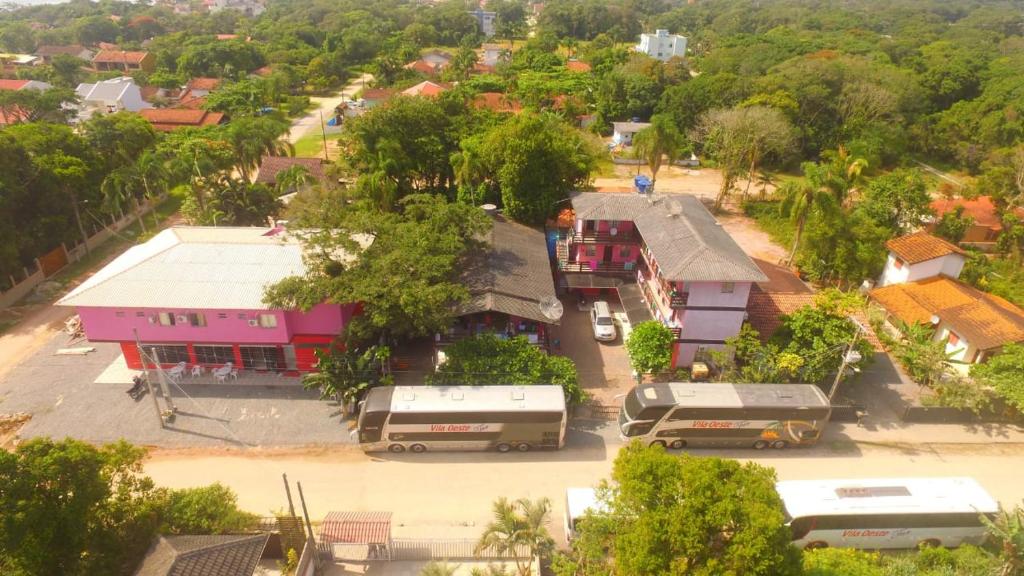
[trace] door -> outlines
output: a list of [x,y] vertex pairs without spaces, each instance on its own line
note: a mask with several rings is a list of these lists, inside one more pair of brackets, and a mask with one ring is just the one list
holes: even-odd
[[608,263],[612,262],[613,256],[613,246],[609,245],[604,246],[603,258],[603,262]]
[[584,233],[590,233],[594,232],[596,222],[592,220],[584,220]]

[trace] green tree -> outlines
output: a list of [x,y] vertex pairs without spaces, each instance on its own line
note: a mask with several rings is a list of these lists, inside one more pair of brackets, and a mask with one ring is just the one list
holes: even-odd
[[161,532],[171,534],[203,535],[210,534],[236,534],[253,530],[258,519],[256,515],[238,509],[236,494],[230,489],[218,483],[209,486],[172,490],[167,493],[163,510]]
[[826,548],[815,550],[805,551],[803,555],[803,575],[808,576],[885,576],[886,572],[883,568],[881,559],[877,553],[865,552],[848,548]]
[[319,391],[321,399],[332,398],[342,406],[343,416],[347,414],[350,409],[370,387],[392,384],[392,378],[383,372],[391,352],[387,347],[375,345],[360,349],[348,345],[342,349],[333,348],[328,351],[317,349],[315,355],[317,359],[315,371],[304,375],[302,381],[304,388],[308,390],[314,389]]
[[64,193],[71,208],[87,254],[91,253],[88,243],[88,236],[82,220],[80,202],[78,191],[85,183],[88,175],[88,168],[84,161],[77,157],[68,155],[58,150],[52,153],[37,158],[37,164],[54,178],[60,190]]
[[651,320],[635,325],[625,343],[631,365],[636,372],[638,379],[642,379],[644,374],[656,374],[668,369],[671,363],[674,342],[675,338],[670,328],[657,321]]
[[678,131],[668,116],[656,115],[651,118],[651,126],[639,131],[633,138],[632,145],[638,157],[642,158],[647,164],[652,174],[652,188],[656,182],[656,177],[664,159],[670,167],[677,160],[683,152],[685,144],[683,136]]
[[896,356],[914,381],[921,385],[932,386],[939,383],[943,377],[949,370],[954,355],[964,352],[962,348],[947,352],[947,342],[943,340],[934,340],[934,329],[931,325],[901,323],[900,330],[902,337],[895,348]]
[[[22,90],[0,90],[0,110],[5,110],[5,116],[11,117],[10,123],[28,122],[50,122],[60,124],[67,123],[74,113],[75,109],[71,105],[77,103],[78,97],[70,88],[54,88],[43,90],[26,89]],[[18,110],[18,114],[10,113],[14,110]]]
[[971,365],[971,376],[984,386],[990,387],[1010,405],[1024,413],[1024,380],[1020,377],[1024,372],[1024,344],[1006,344],[1000,353],[993,356],[983,363]]
[[954,244],[958,244],[963,238],[968,230],[973,224],[974,220],[972,216],[964,216],[964,206],[957,206],[954,210],[944,213],[937,223],[932,233]]
[[581,404],[587,396],[579,384],[577,369],[573,361],[567,357],[548,354],[521,336],[506,339],[502,339],[492,334],[481,334],[469,338],[465,338],[444,349],[446,360],[435,373],[427,377],[428,383],[434,385],[482,385],[505,384],[530,385],[542,383],[562,386],[568,403]]
[[493,520],[487,525],[476,546],[477,553],[490,549],[497,553],[513,555],[519,576],[530,576],[532,571],[529,559],[521,557],[524,548],[530,557],[538,556],[545,559],[553,549],[554,543],[546,527],[550,519],[550,501],[546,498],[533,501],[525,498],[512,501],[502,497],[493,503]]
[[511,118],[481,136],[480,152],[488,182],[499,189],[505,214],[521,222],[529,224],[542,224],[555,208],[555,204],[589,181],[590,174],[596,164],[597,152],[596,146],[580,132],[566,125],[555,116],[547,114],[522,113]]
[[860,204],[871,218],[891,230],[894,236],[902,235],[919,228],[924,224],[927,218],[934,215],[930,207],[931,199],[921,172],[915,169],[898,169],[870,180]]
[[[820,382],[838,369],[843,355],[858,329],[848,317],[857,304],[847,301],[857,296],[847,296],[835,290],[831,290],[818,294],[814,306],[804,306],[791,314],[782,316],[782,324],[769,341],[783,352],[788,352],[803,358],[804,362],[800,372],[800,379],[805,382],[814,383]],[[866,362],[873,354],[872,345],[862,336],[855,349]]]
[[438,562],[436,561],[430,561],[420,572],[420,576],[454,576],[460,565],[450,565],[445,561]]
[[[281,306],[307,310],[324,301],[342,304],[361,302],[365,309],[348,324],[348,341],[376,341],[379,336],[427,336],[443,330],[451,324],[453,306],[469,295],[459,279],[465,259],[470,251],[480,249],[478,238],[492,223],[478,207],[447,203],[443,198],[429,195],[412,195],[399,202],[399,212],[383,213],[365,202],[351,204],[325,203],[296,223],[303,228],[321,230],[304,238],[309,274],[304,277],[291,277],[269,288],[265,296],[266,302]],[[374,239],[368,246],[357,242],[358,238]]]
[[1019,576],[1024,573],[1024,508],[1018,505],[1011,511],[1004,510],[1000,504],[1000,511],[994,519],[982,517],[990,535],[994,538],[999,549],[1000,565],[997,572],[999,576]]
[[796,258],[808,219],[815,213],[828,218],[835,217],[839,212],[839,206],[832,195],[812,179],[813,169],[809,163],[805,163],[803,167],[805,175],[803,179],[786,181],[780,188],[778,192],[782,199],[779,205],[779,211],[781,215],[789,217],[796,226],[793,237],[793,242],[787,262],[790,266]]
[[634,441],[619,452],[613,467],[612,485],[603,488],[608,514],[591,516],[579,525],[580,541],[585,545],[594,538],[608,551],[588,558],[579,557],[578,572],[587,576],[613,573],[639,576],[672,574],[713,575],[735,574],[764,575],[799,574],[799,552],[790,545],[791,535],[786,525],[782,502],[774,488],[775,476],[773,470],[754,464],[710,457],[672,456],[657,446],[647,448]]

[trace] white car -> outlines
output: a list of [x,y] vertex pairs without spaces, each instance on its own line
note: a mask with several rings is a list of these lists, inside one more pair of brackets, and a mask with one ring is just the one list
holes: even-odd
[[608,342],[613,341],[617,338],[617,333],[611,312],[607,302],[603,301],[598,301],[593,304],[591,311],[591,320],[594,338],[599,341],[604,341]]

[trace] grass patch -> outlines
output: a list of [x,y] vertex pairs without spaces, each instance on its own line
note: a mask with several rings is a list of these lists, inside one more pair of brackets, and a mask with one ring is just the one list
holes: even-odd
[[612,178],[617,176],[616,171],[616,166],[609,155],[601,155],[598,160],[592,175],[595,177],[599,177]]
[[[318,131],[306,135],[300,138],[295,144],[295,157],[324,157],[324,136]],[[341,136],[337,134],[330,134],[326,136],[328,140],[336,140]]]
[[787,217],[779,214],[779,201],[764,201],[748,200],[743,206],[744,213],[753,219],[762,230],[767,233],[773,242],[781,246],[791,246],[795,232],[795,224]]

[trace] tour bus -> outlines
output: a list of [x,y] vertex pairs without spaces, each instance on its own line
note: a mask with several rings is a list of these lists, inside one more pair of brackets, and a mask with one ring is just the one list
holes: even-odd
[[492,386],[385,386],[371,389],[360,406],[357,431],[360,444],[364,451],[414,452],[418,453],[430,450],[488,450],[525,452],[534,449],[557,449],[563,446],[567,420],[565,399],[562,387],[554,385],[532,385],[524,386],[496,385]]
[[618,422],[621,436],[626,440],[638,438],[646,444],[678,449],[688,446],[721,446],[783,449],[788,446],[809,445],[817,441],[830,415],[830,401],[817,386],[809,384],[660,383],[639,385],[625,395]]
[[595,489],[591,488],[579,488],[571,487],[566,489],[566,508],[564,520],[566,543],[569,544],[576,536],[577,521],[583,517],[587,511],[597,514],[608,512],[604,503],[599,501]]
[[965,543],[979,545],[983,543],[987,532],[980,516],[992,518],[998,510],[997,502],[973,479],[962,477],[932,478],[780,481],[776,488],[785,505],[787,521],[792,531],[794,544],[805,549],[829,547],[847,547],[870,550],[916,548],[922,545],[955,547]]

